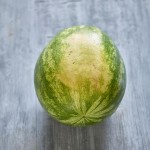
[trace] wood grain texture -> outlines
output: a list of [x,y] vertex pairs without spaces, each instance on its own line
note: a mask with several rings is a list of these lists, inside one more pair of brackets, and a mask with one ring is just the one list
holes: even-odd
[[[118,0],[66,0],[26,0],[22,1],[16,0],[0,0],[0,150],[149,150],[150,148],[150,28],[150,0],[128,0],[124,1]],[[50,118],[41,107],[35,94],[33,79],[33,74],[36,61],[43,48],[52,38],[59,31],[67,27],[80,24],[89,25],[93,25],[99,27],[110,35],[115,42],[125,62],[127,73],[127,86],[125,95],[120,106],[112,116],[100,124],[94,126],[82,128],[75,128],[62,125]]]

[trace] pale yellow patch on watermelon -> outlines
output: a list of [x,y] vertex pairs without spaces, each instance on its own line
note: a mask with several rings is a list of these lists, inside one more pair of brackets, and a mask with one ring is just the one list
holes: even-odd
[[63,42],[69,45],[69,47],[68,48],[63,50],[64,52],[64,56],[61,61],[59,67],[60,65],[60,71],[58,71],[56,76],[60,81],[73,90],[77,90],[84,86],[85,82],[87,81],[89,82],[92,89],[99,91],[103,93],[103,92],[107,91],[107,87],[111,81],[112,77],[113,77],[108,64],[105,59],[104,47],[102,41],[102,36],[99,32],[99,34],[91,32],[83,33],[79,32],[81,33],[74,33],[67,37]]

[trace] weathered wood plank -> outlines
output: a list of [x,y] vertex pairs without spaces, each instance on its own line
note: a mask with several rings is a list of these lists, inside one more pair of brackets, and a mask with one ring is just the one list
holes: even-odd
[[[100,150],[149,150],[150,148],[150,99],[149,101],[150,93],[150,44],[150,0],[127,0],[125,1],[117,0],[106,1],[98,0],[28,0],[24,1],[14,0],[0,0],[0,150],[32,150],[30,149],[42,150]],[[34,67],[37,59],[44,46],[48,43],[57,32],[67,27],[80,24],[93,25],[99,27],[110,35],[115,42],[124,59],[127,71],[127,87],[125,95],[120,106],[114,115],[100,124],[94,126],[82,128],[74,128],[62,125],[50,118],[41,107],[35,94],[33,80]]]

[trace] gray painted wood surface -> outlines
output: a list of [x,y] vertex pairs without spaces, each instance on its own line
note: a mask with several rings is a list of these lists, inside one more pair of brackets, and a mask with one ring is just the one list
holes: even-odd
[[[72,0],[0,0],[0,150],[150,150],[150,1],[148,0]],[[33,79],[33,74],[36,61],[43,48],[54,35],[59,31],[67,27],[80,24],[89,25],[93,25],[99,27],[110,35],[115,42],[120,51],[125,62],[127,73],[127,86],[125,95],[120,106],[114,114],[103,122],[94,126],[82,128],[75,128],[62,125],[50,118],[40,105],[35,94]]]

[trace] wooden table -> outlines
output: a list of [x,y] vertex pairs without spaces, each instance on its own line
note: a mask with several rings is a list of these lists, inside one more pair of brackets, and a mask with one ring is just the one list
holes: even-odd
[[[148,0],[60,0],[0,0],[0,150],[150,150],[150,1]],[[52,39],[56,33],[65,28],[75,25],[93,25],[99,27],[104,31],[108,33],[115,42],[125,62],[127,73],[127,86],[124,98],[120,106],[114,114],[103,122],[94,126],[82,128],[76,128],[65,126],[51,119],[41,107],[37,99],[34,88],[33,79],[34,68],[37,59],[44,46]]]

